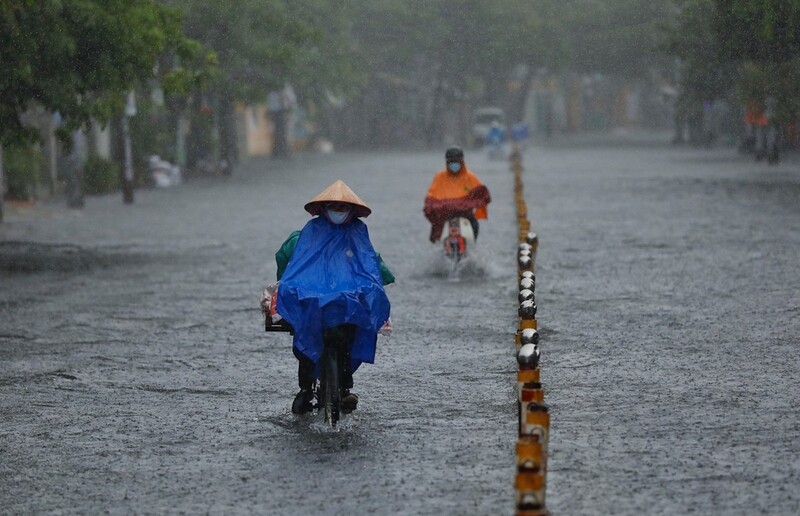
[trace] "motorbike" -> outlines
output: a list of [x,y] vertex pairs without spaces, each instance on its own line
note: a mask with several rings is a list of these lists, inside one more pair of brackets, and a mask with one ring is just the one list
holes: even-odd
[[468,249],[474,246],[475,240],[474,232],[471,222],[466,217],[453,217],[448,222],[443,229],[442,239],[444,243],[444,252],[447,257],[453,261],[454,269],[458,267],[459,262],[467,256]]
[[506,146],[503,142],[492,142],[487,144],[487,152],[489,160],[495,161],[502,160],[506,160],[508,154]]

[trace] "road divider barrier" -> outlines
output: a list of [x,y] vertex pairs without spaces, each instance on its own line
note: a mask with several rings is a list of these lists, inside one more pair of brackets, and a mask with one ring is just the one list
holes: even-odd
[[510,157],[511,169],[514,174],[514,186],[519,239],[517,251],[518,281],[518,308],[519,326],[515,335],[516,355],[519,368],[517,375],[518,409],[518,440],[516,446],[516,457],[515,498],[516,516],[546,516],[546,486],[547,456],[550,422],[549,408],[544,404],[544,392],[540,379],[540,367],[541,352],[537,318],[535,265],[538,246],[538,237],[531,229],[526,202],[524,198],[522,178],[523,164],[522,155],[516,147]]

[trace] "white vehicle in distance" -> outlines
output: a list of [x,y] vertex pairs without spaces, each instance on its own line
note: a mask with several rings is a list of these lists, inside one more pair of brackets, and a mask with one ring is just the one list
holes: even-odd
[[484,107],[474,110],[472,117],[472,142],[474,147],[481,147],[485,142],[487,133],[493,122],[498,122],[503,130],[507,132],[505,112],[500,108],[496,107]]

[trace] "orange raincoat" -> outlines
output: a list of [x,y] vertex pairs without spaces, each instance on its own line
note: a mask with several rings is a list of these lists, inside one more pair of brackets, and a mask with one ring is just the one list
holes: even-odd
[[488,219],[487,205],[492,201],[488,190],[473,173],[468,170],[462,162],[462,170],[455,174],[445,170],[439,171],[435,176],[427,193],[423,210],[426,217],[432,224],[430,241],[436,241],[440,236],[446,221],[455,216],[472,215],[478,219]]
[[746,125],[765,127],[768,125],[768,120],[763,107],[753,100],[749,100],[746,104],[746,109],[744,119]]

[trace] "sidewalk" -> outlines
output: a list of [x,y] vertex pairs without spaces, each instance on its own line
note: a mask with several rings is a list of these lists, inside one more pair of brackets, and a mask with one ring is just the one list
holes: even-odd
[[36,233],[37,228],[47,221],[52,221],[73,218],[77,219],[85,217],[83,210],[67,208],[66,199],[60,198],[42,200],[40,201],[25,201],[3,200],[3,219],[0,223],[0,243],[7,241],[22,241],[31,240],[32,235]]
[[331,158],[318,155],[300,155],[288,160],[251,159],[240,164],[232,176],[221,176],[193,178],[178,186],[167,188],[136,188],[132,205],[123,203],[122,192],[86,196],[83,209],[70,209],[63,197],[35,202],[7,201],[4,205],[4,220],[0,224],[0,242],[40,242],[50,244],[73,244],[86,248],[113,248],[122,246],[132,249],[171,248],[199,245],[203,242],[228,240],[231,232],[256,231],[257,227],[244,226],[242,221],[252,221],[255,210],[261,210],[265,199],[275,187],[291,185],[296,175],[329,162]]
[[11,223],[29,219],[47,219],[60,216],[64,216],[70,213],[74,216],[80,216],[82,210],[67,208],[65,199],[58,197],[52,199],[33,201],[3,200],[3,223]]

